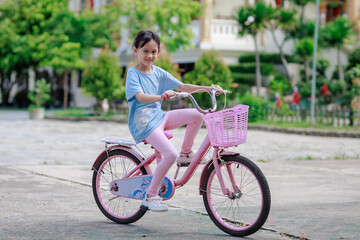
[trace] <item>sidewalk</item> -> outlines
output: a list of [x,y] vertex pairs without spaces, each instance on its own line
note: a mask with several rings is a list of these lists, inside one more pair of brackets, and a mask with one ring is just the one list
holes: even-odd
[[[91,172],[88,165],[50,166],[28,166],[4,167],[0,168],[1,201],[0,210],[0,239],[138,239],[144,236],[148,239],[183,239],[186,235],[186,239],[225,239],[230,237],[217,228],[206,214],[202,201],[197,189],[199,171],[195,174],[190,182],[182,188],[178,189],[174,197],[168,201],[171,209],[166,213],[148,213],[136,223],[126,226],[115,224],[107,220],[98,209],[92,196],[91,183]],[[318,161],[302,166],[287,164],[259,164],[268,179],[272,193],[272,206],[270,216],[261,230],[246,239],[357,239],[360,235],[360,194],[357,189],[360,183],[359,173],[360,167],[357,160],[343,162],[341,169],[336,166],[336,161],[332,161],[325,167]]]
[[[0,239],[185,239],[233,239],[217,228],[207,216],[198,190],[200,167],[187,185],[177,190],[174,197],[169,200],[170,210],[166,213],[148,213],[136,223],[124,226],[112,223],[99,211],[92,196],[91,183],[92,173],[91,166],[97,155],[104,147],[99,138],[118,136],[129,140],[129,135],[126,125],[102,122],[66,122],[51,120],[38,121],[21,120],[17,121],[0,121],[0,200]],[[315,137],[250,130],[247,143],[234,149],[254,160],[264,173],[270,185],[272,200],[272,206],[269,218],[261,230],[245,239],[358,239],[360,235],[360,178],[360,139]],[[180,146],[184,129],[173,130],[175,146]],[[200,141],[207,133],[202,129],[199,134]],[[140,145],[141,150],[148,154],[149,148]],[[172,167],[170,177],[175,171]],[[197,140],[195,148],[200,144]]]

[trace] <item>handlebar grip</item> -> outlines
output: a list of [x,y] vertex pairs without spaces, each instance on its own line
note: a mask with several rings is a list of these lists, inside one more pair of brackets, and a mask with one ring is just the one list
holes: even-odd
[[184,99],[190,95],[192,94],[185,92],[179,92],[181,93],[176,93],[178,94],[170,98],[171,100],[180,99]]

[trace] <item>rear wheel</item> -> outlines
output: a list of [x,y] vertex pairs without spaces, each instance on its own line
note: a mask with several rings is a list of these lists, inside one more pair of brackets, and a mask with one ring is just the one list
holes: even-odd
[[[139,200],[121,197],[113,194],[110,190],[110,184],[113,180],[120,179],[141,163],[136,157],[126,151],[118,150],[109,151],[109,154],[104,154],[95,167],[93,175],[92,184],[93,193],[96,203],[103,214],[111,220],[117,223],[126,224],[134,222],[141,218],[146,212],[146,208],[141,208],[142,202]],[[141,170],[141,174],[146,176],[147,172],[146,169],[142,167]]]
[[[228,190],[227,196],[223,194],[213,163],[208,169],[205,176],[203,186],[203,199],[207,212],[214,223],[222,230],[230,235],[239,236],[246,236],[252,234],[261,228],[268,216],[270,209],[271,202],[270,195],[270,190],[266,179],[260,169],[250,160],[242,156],[237,155],[233,156],[222,156],[224,163],[219,165],[224,180],[225,186]],[[231,181],[231,173],[233,177],[233,181]]]

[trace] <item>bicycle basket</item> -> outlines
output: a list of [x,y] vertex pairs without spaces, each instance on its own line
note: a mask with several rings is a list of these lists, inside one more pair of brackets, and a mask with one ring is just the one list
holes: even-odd
[[231,108],[208,114],[204,115],[205,124],[207,128],[210,141],[213,146],[224,147],[229,147],[241,144],[246,142],[247,134],[248,112],[249,106],[245,105],[238,105]]

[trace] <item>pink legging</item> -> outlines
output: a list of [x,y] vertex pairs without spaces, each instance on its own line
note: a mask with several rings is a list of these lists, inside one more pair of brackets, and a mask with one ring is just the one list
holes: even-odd
[[195,109],[180,109],[167,112],[164,120],[161,125],[150,134],[145,140],[161,153],[163,157],[156,167],[151,183],[147,191],[147,195],[154,196],[158,195],[161,185],[163,179],[175,161],[178,155],[177,151],[165,135],[163,130],[169,130],[177,128],[187,124],[185,135],[181,151],[184,153],[188,153],[192,151],[192,147],[194,143],[194,140],[202,124],[203,119],[203,115]]

